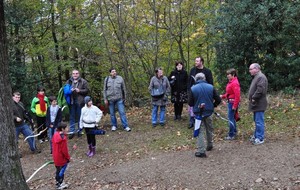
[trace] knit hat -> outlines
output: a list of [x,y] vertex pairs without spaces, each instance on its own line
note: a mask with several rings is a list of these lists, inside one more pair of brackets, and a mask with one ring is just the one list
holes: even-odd
[[91,101],[92,101],[92,98],[90,96],[86,96],[84,99],[85,104],[86,104]]

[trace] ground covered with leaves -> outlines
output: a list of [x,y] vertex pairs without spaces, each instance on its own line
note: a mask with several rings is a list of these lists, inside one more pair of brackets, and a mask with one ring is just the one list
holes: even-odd
[[[214,149],[207,153],[208,158],[198,158],[194,156],[196,139],[192,138],[192,129],[188,129],[188,115],[185,109],[182,121],[173,121],[172,106],[168,107],[167,120],[166,126],[153,128],[151,124],[151,112],[150,107],[128,109],[127,113],[130,126],[133,131],[127,132],[119,128],[116,132],[110,132],[109,115],[105,116],[101,122],[101,127],[107,131],[106,135],[97,136],[97,144],[96,155],[89,159],[85,154],[87,150],[86,136],[76,137],[69,141],[69,150],[72,158],[65,175],[65,182],[69,184],[69,189],[192,189],[300,189],[300,146],[299,98],[276,95],[269,97],[270,103],[266,116],[266,137],[265,144],[254,146],[247,140],[254,128],[252,121],[252,114],[247,111],[246,98],[242,103],[240,111],[242,119],[238,124],[239,135],[237,139],[232,141],[224,141],[227,131],[227,123],[219,118],[214,117]],[[48,143],[38,144],[43,153],[31,155],[27,144],[20,142],[20,149],[23,156],[21,160],[24,174],[27,179],[41,166],[46,162],[52,160]],[[28,183],[30,189],[55,189],[55,166],[51,164],[39,171]],[[226,118],[226,106],[222,105],[216,111]],[[77,148],[73,150],[75,144]]]

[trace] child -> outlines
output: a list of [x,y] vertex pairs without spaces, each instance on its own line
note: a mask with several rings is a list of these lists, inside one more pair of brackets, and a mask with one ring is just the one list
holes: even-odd
[[[41,86],[40,85],[37,89],[37,93],[36,97],[33,98],[31,105],[31,110],[36,116],[36,120],[38,128],[37,127],[37,132],[39,133],[45,129],[46,129],[45,123],[46,121],[46,114],[47,108],[49,104],[49,101],[47,96],[45,96],[45,88]],[[37,137],[40,143],[47,141],[47,131],[45,131]]]
[[87,137],[87,141],[89,146],[89,151],[87,152],[87,156],[91,157],[94,156],[95,152],[96,144],[95,134],[92,131],[96,129],[96,124],[100,121],[103,114],[101,110],[98,107],[94,106],[92,100],[90,96],[86,96],[84,99],[85,105],[82,109],[81,111],[80,124],[80,129],[81,131],[84,127],[86,132]]
[[57,100],[55,96],[50,96],[49,99],[51,105],[50,106],[47,110],[46,119],[46,126],[48,129],[48,137],[50,141],[50,154],[52,154],[52,138],[54,134],[55,130],[58,126],[62,119],[62,112],[61,108],[57,105]]
[[67,124],[63,122],[61,123],[60,123],[56,129],[56,131],[53,136],[52,142],[53,152],[53,158],[56,169],[56,177],[55,175],[57,189],[64,189],[68,187],[68,185],[64,183],[63,183],[65,171],[70,160],[70,156],[68,152],[67,140],[67,136],[66,135],[68,130],[67,128]]

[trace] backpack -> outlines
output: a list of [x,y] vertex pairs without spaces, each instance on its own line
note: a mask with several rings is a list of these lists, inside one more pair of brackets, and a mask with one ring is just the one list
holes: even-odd
[[57,100],[58,105],[62,108],[62,112],[63,116],[67,116],[65,115],[69,114],[69,106],[71,102],[71,93],[72,93],[71,89],[71,85],[70,84],[66,84],[62,87],[61,87],[58,93]]

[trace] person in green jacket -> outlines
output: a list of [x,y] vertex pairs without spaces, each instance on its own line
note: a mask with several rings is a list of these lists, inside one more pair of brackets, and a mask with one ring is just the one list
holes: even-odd
[[47,96],[45,96],[45,88],[41,86],[40,85],[37,89],[37,93],[36,97],[33,98],[31,105],[31,111],[35,114],[36,118],[37,127],[37,131],[39,134],[42,130],[43,131],[38,137],[39,142],[42,143],[46,141],[48,141],[47,136],[46,121],[46,117],[47,109],[49,105],[49,101]]

